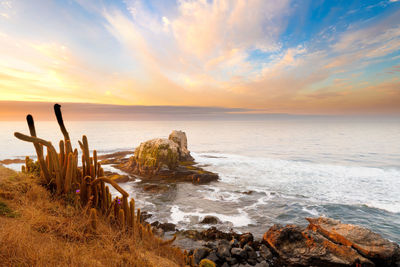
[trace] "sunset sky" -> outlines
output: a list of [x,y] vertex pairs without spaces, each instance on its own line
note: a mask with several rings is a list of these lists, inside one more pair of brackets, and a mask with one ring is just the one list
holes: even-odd
[[0,101],[76,102],[121,105],[134,105],[155,106],[159,105],[234,108],[250,112],[305,114],[400,114],[400,0],[325,1],[289,0],[203,0],[195,1],[181,0],[117,1],[73,0],[0,0]]

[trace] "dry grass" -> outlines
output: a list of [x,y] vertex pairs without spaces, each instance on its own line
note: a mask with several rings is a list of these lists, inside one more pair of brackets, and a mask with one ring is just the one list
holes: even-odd
[[111,225],[100,217],[95,232],[91,227],[88,213],[74,208],[64,200],[55,198],[44,188],[37,184],[37,179],[21,173],[14,172],[0,165],[0,202],[11,216],[0,215],[0,266],[163,266],[183,266],[184,259],[181,250],[168,245],[162,245],[153,238],[145,238],[132,237],[132,234],[122,231],[115,225]]

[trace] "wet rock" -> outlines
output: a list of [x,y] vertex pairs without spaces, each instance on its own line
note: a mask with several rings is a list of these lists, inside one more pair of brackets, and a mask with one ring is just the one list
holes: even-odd
[[168,232],[175,231],[176,227],[176,225],[172,223],[161,223],[160,225],[159,223],[159,228],[160,228],[166,232]]
[[336,243],[351,247],[358,251],[362,255],[370,259],[378,265],[394,265],[397,260],[400,260],[400,250],[399,245],[383,238],[379,235],[365,228],[359,226],[348,224],[342,224],[340,221],[329,218],[319,217],[321,218],[305,218],[310,222],[308,228],[323,235],[325,237]]
[[168,187],[167,185],[151,184],[149,185],[145,185],[143,188],[144,191],[154,193],[160,193],[168,191]]
[[231,256],[230,249],[229,241],[228,243],[226,240],[222,240],[219,244],[217,248],[217,256],[222,259],[223,259],[227,258]]
[[150,224],[153,228],[154,227],[158,228],[160,224],[160,222],[159,221],[155,221]]
[[187,140],[186,133],[182,131],[175,130],[170,134],[168,139],[174,142],[178,145],[179,149],[179,160],[182,161],[192,161],[194,160],[192,156],[191,156],[187,146]]
[[249,258],[248,260],[247,258],[247,263],[251,265],[252,266],[256,265],[257,263],[256,259],[253,259]]
[[255,267],[269,267],[269,265],[266,261],[262,261],[262,262],[256,264]]
[[265,233],[263,239],[279,256],[284,263],[290,266],[350,266],[355,265],[358,261],[365,266],[375,266],[372,262],[359,254],[353,249],[349,247],[334,243],[317,233],[311,230],[302,228],[295,225],[288,225],[284,227],[280,225],[274,225]]
[[213,250],[217,250],[217,245],[213,242],[209,241],[207,242],[206,242],[204,246]]
[[146,222],[147,220],[148,219],[152,217],[152,214],[145,211],[141,212],[141,217],[140,215],[141,219],[141,222]]
[[230,246],[233,247],[239,247],[240,245],[238,241],[236,240],[238,239],[232,239],[230,242]]
[[207,259],[208,259],[216,263],[219,261],[219,257],[218,257],[216,252],[215,251],[211,251],[207,257]]
[[226,233],[219,230],[215,227],[214,226],[201,232],[201,238],[204,240],[220,240],[218,239],[233,240],[231,239],[236,236],[235,235],[234,233]]
[[229,267],[229,264],[227,262],[223,262],[225,263],[220,267]]
[[239,241],[239,242],[241,246],[242,247],[250,242],[252,242],[254,239],[253,235],[250,233],[245,233],[241,235],[240,234]]
[[272,258],[273,256],[270,250],[263,244],[260,247],[260,255],[263,259],[267,260]]
[[199,223],[204,224],[216,224],[220,223],[219,219],[217,217],[208,215],[206,216],[205,216],[203,220]]
[[245,259],[247,258],[247,254],[246,250],[245,250],[241,248],[232,248],[231,251],[232,256],[237,257],[235,258]]
[[193,257],[196,265],[198,265],[202,259],[203,259],[208,255],[209,251],[208,249],[204,248],[198,248],[200,249],[195,249],[193,253]]
[[238,260],[236,258],[232,257],[228,257],[225,259],[228,264],[230,265],[234,265],[238,263]]

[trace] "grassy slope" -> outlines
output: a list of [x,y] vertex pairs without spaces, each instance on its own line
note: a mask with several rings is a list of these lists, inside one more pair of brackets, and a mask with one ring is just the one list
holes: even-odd
[[84,212],[78,210],[59,199],[55,199],[45,188],[37,184],[36,179],[27,175],[10,170],[0,165],[0,263],[4,266],[166,266],[181,266],[183,261],[182,253],[178,250],[169,246],[159,246],[147,240],[134,240],[131,236],[104,222],[100,218],[96,232],[90,229],[88,215]]

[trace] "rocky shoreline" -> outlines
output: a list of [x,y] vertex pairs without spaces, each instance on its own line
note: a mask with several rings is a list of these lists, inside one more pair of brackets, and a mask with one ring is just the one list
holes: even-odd
[[[306,218],[310,224],[305,227],[294,225],[274,225],[265,231],[264,237],[257,239],[250,233],[223,232],[217,229],[214,225],[221,223],[216,217],[206,216],[201,223],[210,227],[205,230],[179,230],[175,224],[167,222],[151,221],[152,214],[142,212],[141,219],[144,224],[150,224],[154,233],[163,238],[169,238],[176,235],[175,245],[185,250],[191,261],[187,263],[192,266],[197,266],[203,258],[214,262],[216,266],[228,267],[251,266],[263,267],[274,266],[400,266],[400,249],[398,244],[394,243],[367,229],[356,225],[344,224],[334,219],[322,217],[316,218]],[[187,147],[186,133],[179,131],[173,131],[167,139],[153,139],[142,143],[133,151],[124,151],[98,156],[101,165],[108,165],[123,171],[126,175],[105,171],[104,175],[118,183],[122,183],[138,179],[144,181],[143,190],[147,192],[158,193],[162,191],[166,183],[189,182],[195,184],[203,184],[218,180],[218,174],[206,171],[196,164]]]
[[[151,223],[154,233],[162,237],[169,237],[176,235],[175,245],[185,249],[192,260],[192,265],[198,265],[202,259],[207,259],[222,267],[237,266],[255,266],[259,267],[272,266],[400,266],[400,249],[398,244],[389,241],[367,229],[355,225],[345,224],[333,219],[322,217],[318,218],[306,218],[310,224],[306,227],[302,227],[295,225],[274,225],[266,231],[262,239],[256,240],[252,233],[221,232],[214,226],[202,231],[192,230],[178,230],[173,223],[161,223],[157,221]],[[184,182],[191,182],[195,184],[201,184],[218,180],[218,175],[204,170],[195,163],[187,148],[187,141],[185,133],[180,131],[173,131],[167,139],[153,139],[140,144],[131,157],[125,157],[133,151],[121,152],[102,156],[102,164],[109,164],[118,169],[125,171],[129,177],[123,177],[114,174],[116,181],[121,182],[127,181],[133,177],[139,177],[144,180],[153,182],[160,181],[169,183]],[[218,223],[218,218],[210,216],[203,219],[203,223],[210,225]],[[151,189],[144,187],[145,191],[158,192],[161,187],[152,185]],[[151,214],[143,213],[143,221],[146,223]]]

